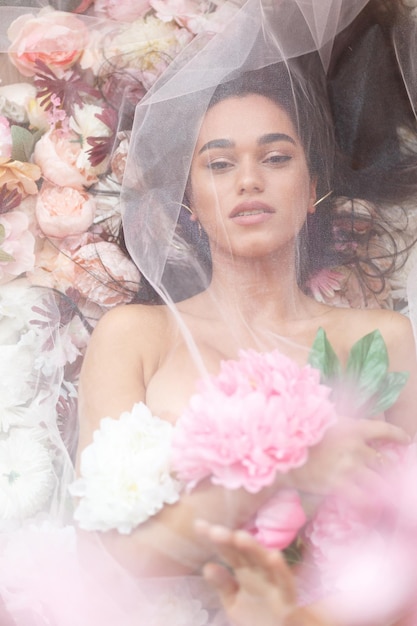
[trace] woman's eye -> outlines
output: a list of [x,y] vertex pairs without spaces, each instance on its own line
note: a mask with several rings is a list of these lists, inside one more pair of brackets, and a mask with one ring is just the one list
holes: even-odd
[[293,158],[289,155],[275,154],[271,155],[268,155],[264,160],[264,162],[274,164],[282,164],[287,162]]
[[222,160],[219,160],[208,163],[208,168],[215,171],[221,171],[226,169],[232,166],[232,164],[228,161]]

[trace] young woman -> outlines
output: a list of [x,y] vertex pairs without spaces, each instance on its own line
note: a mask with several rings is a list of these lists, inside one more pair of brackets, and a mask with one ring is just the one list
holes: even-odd
[[[122,197],[125,241],[143,276],[138,303],[112,310],[98,323],[85,358],[80,387],[79,481],[72,488],[82,507],[89,467],[97,470],[99,492],[87,512],[94,520],[96,533],[44,524],[1,536],[0,611],[3,621],[21,624],[160,626],[224,626],[229,622],[201,572],[237,600],[248,590],[207,564],[217,555],[235,569],[239,550],[255,569],[254,584],[264,569],[269,583],[265,587],[274,620],[287,603],[294,609],[293,583],[279,556],[269,559],[259,547],[232,539],[272,497],[287,489],[301,496],[309,517],[330,493],[349,494],[350,501],[366,512],[370,493],[379,493],[384,486],[380,469],[390,467],[392,450],[403,449],[416,430],[412,394],[416,379],[415,349],[409,320],[391,311],[335,308],[313,300],[307,287],[308,278],[340,261],[356,268],[368,283],[382,285],[397,251],[372,251],[365,241],[366,254],[355,238],[383,225],[391,243],[397,241],[392,209],[415,193],[416,159],[411,147],[417,131],[402,77],[408,75],[402,48],[394,56],[390,37],[393,19],[402,16],[399,2],[356,0],[236,1],[243,8],[217,36],[198,38],[168,70],[137,109]],[[218,373],[222,359],[236,359],[243,348],[266,354],[276,349],[302,367],[307,361],[318,329],[324,328],[342,364],[356,340],[379,328],[387,346],[391,371],[407,371],[410,379],[393,407],[372,419],[352,419],[348,406],[339,407],[338,420],[311,449],[303,466],[277,475],[273,483],[254,494],[201,481],[191,492],[171,493],[166,506],[132,525],[127,504],[143,492],[145,504],[152,508],[161,487],[157,479],[147,483],[147,466],[167,466],[168,448],[154,435],[156,423],[161,433],[174,430],[200,379]],[[142,401],[154,417],[140,405],[138,419],[146,426],[149,448],[123,428]],[[196,518],[233,529],[220,548],[217,534],[195,532]],[[121,456],[130,436],[140,466]],[[409,573],[406,560],[395,562],[395,583]],[[302,609],[291,616],[307,620],[315,618],[315,613]],[[107,523],[114,511],[120,523]],[[339,228],[347,240],[334,239]],[[109,446],[101,457],[100,441]],[[378,20],[368,7],[378,7]],[[389,623],[385,616],[371,623]],[[262,626],[271,615],[265,610]],[[348,626],[364,622],[355,618]]]
[[395,407],[376,420],[340,420],[313,449],[305,466],[277,478],[273,485],[255,495],[230,491],[204,484],[132,532],[128,538],[118,535],[104,538],[112,550],[134,573],[152,575],[195,573],[209,557],[208,548],[195,537],[192,521],[203,514],[209,521],[239,528],[279,489],[290,486],[307,493],[321,496],[350,483],[367,487],[379,478],[375,466],[380,460],[374,444],[378,441],[406,443],[415,432],[416,422],[412,399],[417,373],[412,330],[408,319],[390,311],[335,308],[320,303],[303,293],[298,283],[298,261],[301,233],[309,216],[315,213],[318,199],[317,189],[323,187],[323,155],[318,154],[314,133],[325,126],[306,127],[311,116],[319,117],[304,100],[292,101],[291,85],[285,65],[247,73],[216,88],[206,113],[200,118],[183,200],[188,203],[191,224],[197,224],[209,244],[211,271],[208,287],[172,306],[131,305],[110,311],[100,322],[93,335],[84,363],[80,391],[80,452],[89,443],[103,416],[118,418],[123,411],[130,411],[135,403],[144,402],[153,414],[173,424],[185,409],[202,373],[217,374],[221,360],[236,359],[241,348],[265,352],[277,348],[301,365],[305,365],[318,328],[324,328],[340,360],[344,363],[354,342],[378,328],[387,345],[392,370],[408,370],[410,378]]
[[[360,179],[356,192],[366,183],[366,167],[355,178],[352,165],[349,178],[335,147],[322,70],[317,69],[317,57],[299,49],[300,60],[271,62],[271,49],[278,50],[269,31],[253,25],[275,24],[274,8],[267,5],[272,14],[268,23],[248,11],[245,22],[236,21],[234,34],[228,34],[178,70],[174,67],[138,109],[137,131],[125,180],[125,235],[130,252],[162,303],[158,306],[134,304],[112,310],[98,323],[85,358],[80,385],[80,461],[103,417],[117,418],[141,401],[157,416],[173,425],[186,407],[201,377],[218,373],[221,361],[237,358],[242,348],[265,352],[278,349],[302,366],[306,364],[316,333],[323,327],[341,362],[345,364],[351,347],[363,337],[378,328],[386,343],[391,371],[407,371],[410,379],[392,409],[372,420],[354,420],[344,412],[316,446],[311,448],[307,462],[300,468],[277,476],[272,485],[253,494],[240,490],[228,490],[205,481],[124,536],[114,531],[101,535],[108,550],[136,577],[194,577],[214,553],[211,544],[194,532],[196,517],[237,529],[243,527],[272,496],[287,487],[314,498],[314,505],[334,490],[348,490],[358,502],[380,484],[379,466],[390,459],[376,449],[378,443],[407,444],[417,431],[413,392],[417,379],[417,362],[410,320],[393,311],[335,308],[313,300],[300,286],[306,268],[322,264],[331,235],[330,223],[336,196],[345,196],[348,185]],[[414,191],[405,181],[415,170],[414,155],[392,164],[392,170],[404,172],[397,185],[404,196]],[[232,72],[226,62],[227,53],[239,41],[248,41],[250,63],[242,62]],[[213,49],[222,49],[222,74],[211,75]],[[388,168],[379,168],[381,187],[371,184],[374,200],[383,189]],[[194,84],[196,75],[204,77]]]

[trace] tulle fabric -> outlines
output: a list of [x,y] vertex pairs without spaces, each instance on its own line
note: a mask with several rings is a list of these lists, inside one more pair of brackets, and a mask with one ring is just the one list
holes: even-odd
[[0,440],[1,452],[0,457],[1,475],[0,530],[6,531],[49,516],[58,521],[64,522],[71,518],[71,504],[67,495],[68,484],[73,480],[73,462],[70,455],[77,438],[77,425],[75,412],[67,411],[65,421],[57,417],[57,407],[60,401],[68,402],[67,390],[63,387],[65,358],[65,337],[60,334],[60,315],[53,295],[49,290],[33,288],[23,279],[2,286],[0,296],[1,373],[0,380]]
[[110,626],[115,624],[122,626],[164,626],[169,623],[173,626],[227,626],[228,622],[219,607],[218,600],[213,591],[198,577],[185,577],[149,579],[138,580],[130,576],[109,554],[93,534],[78,535],[73,526],[59,527],[48,521],[41,525],[31,526],[0,537],[2,560],[0,571],[0,592],[6,613],[0,612],[3,626],[12,615],[14,626],[45,626],[51,624],[55,626]]
[[[124,230],[128,250],[143,274],[168,302],[183,299],[199,291],[207,285],[206,271],[200,259],[196,258],[195,249],[189,244],[185,225],[185,236],[176,228],[183,206],[189,168],[200,123],[216,87],[246,71],[256,70],[281,62],[284,68],[283,72],[294,90],[307,88],[309,83],[322,79],[327,68],[334,39],[355,17],[366,4],[366,0],[347,2],[327,0],[320,3],[301,0],[284,0],[279,2],[248,0],[222,32],[207,42],[207,37],[197,38],[178,56],[137,107],[132,134],[131,147],[124,178],[121,200],[124,212]],[[311,74],[303,75],[296,64],[293,68],[292,61],[318,49],[321,62],[316,68],[311,67]],[[310,91],[308,97],[315,97]]]
[[[311,77],[300,72],[299,58],[318,50],[313,75],[323,80],[329,67],[335,37],[347,27],[367,4],[367,0],[248,0],[220,35],[197,37],[171,65],[137,109],[122,195],[125,234],[129,251],[142,273],[176,314],[176,303],[205,288],[209,280],[206,267],[207,243],[199,241],[199,231],[187,232],[190,227],[183,210],[189,167],[200,122],[216,87],[244,70],[255,70],[281,62],[290,83],[298,90],[306,88]],[[113,561],[94,535],[86,538],[67,525],[73,511],[66,489],[73,478],[73,460],[68,450],[73,452],[77,429],[73,421],[63,425],[56,424],[56,406],[61,394],[63,369],[59,354],[62,344],[56,306],[46,290],[33,291],[24,283],[1,288],[4,301],[15,298],[21,303],[22,319],[18,324],[4,313],[6,345],[26,347],[25,341],[31,341],[29,359],[40,358],[28,393],[26,375],[13,373],[13,388],[4,375],[4,393],[24,393],[26,399],[22,411],[31,408],[30,427],[43,428],[46,442],[56,450],[52,483],[46,486],[38,510],[35,505],[23,528],[20,513],[5,519],[1,538],[0,593],[17,626],[42,626],[51,623],[55,626],[104,626],[108,624],[160,626],[224,626],[226,620],[218,608],[218,602],[199,577],[137,581]],[[398,61],[413,107],[416,101],[415,25],[395,31]],[[10,22],[28,11],[28,6],[2,7],[0,11],[0,52],[8,49],[7,28]],[[202,375],[205,371],[189,330],[178,320]],[[411,314],[417,316],[414,271],[409,277]],[[13,467],[3,472],[3,478],[12,484],[15,477]],[[73,9],[75,3],[63,1],[55,4],[61,10]],[[88,27],[99,25],[96,18],[81,16]],[[3,432],[1,442],[5,442],[14,428],[12,423]],[[45,4],[39,1],[29,8],[35,12]],[[202,248],[203,257],[196,256],[196,248]],[[262,336],[263,328],[252,329]]]

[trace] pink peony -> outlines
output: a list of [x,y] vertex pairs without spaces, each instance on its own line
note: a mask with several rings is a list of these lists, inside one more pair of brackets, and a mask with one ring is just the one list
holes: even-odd
[[7,282],[25,272],[33,269],[35,260],[34,250],[35,244],[35,239],[28,229],[29,225],[28,217],[23,213],[19,211],[15,211],[0,215],[0,284]]
[[95,0],[94,9],[95,14],[99,15],[103,15],[113,20],[128,22],[136,20],[146,14],[150,8],[150,4],[149,0],[135,0],[135,3],[130,0]]
[[3,116],[0,116],[0,157],[10,159],[12,154],[12,140],[9,120]]
[[282,489],[262,507],[258,511],[253,526],[250,530],[257,540],[265,546],[271,548],[282,550],[289,546],[296,537],[300,529],[303,527],[307,520],[297,491],[289,489]]
[[93,221],[95,209],[95,204],[93,199],[89,194],[70,187],[59,187],[48,184],[44,184],[37,198],[36,213],[39,225],[45,235],[53,237],[62,238],[83,233],[89,228]]
[[118,245],[102,241],[82,246],[72,257],[75,263],[74,270],[74,287],[86,298],[90,299],[100,305],[107,307],[129,302],[137,291],[140,280],[140,275],[138,269],[123,253]]
[[199,385],[199,393],[193,396],[188,407],[177,423],[173,444],[173,466],[180,478],[191,488],[203,478],[211,476],[212,483],[234,489],[242,486],[252,493],[272,483],[277,472],[286,472],[305,463],[308,456],[308,447],[320,442],[327,428],[337,420],[334,407],[329,398],[330,389],[319,383],[320,373],[309,366],[301,367],[277,350],[263,354],[250,350],[240,352],[240,359],[222,362],[218,376],[205,378]]
[[36,69],[36,61],[40,60],[54,71],[62,74],[79,59],[88,41],[88,31],[82,20],[66,12],[43,10],[36,17],[32,14],[26,14],[19,17],[9,27],[8,34],[11,44],[8,51],[10,59],[23,76],[34,76]]
[[59,186],[63,185],[79,189],[90,186],[98,180],[92,168],[85,167],[85,162],[80,166],[79,161],[83,156],[78,135],[72,131],[67,130],[52,129],[41,137],[41,138],[36,144],[34,152],[34,160],[41,169],[44,177],[47,181]]

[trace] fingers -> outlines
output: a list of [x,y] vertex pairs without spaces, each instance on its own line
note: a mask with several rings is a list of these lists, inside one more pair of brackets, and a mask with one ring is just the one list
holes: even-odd
[[216,590],[219,593],[221,601],[226,608],[232,605],[239,587],[238,583],[231,572],[227,570],[224,566],[214,563],[207,563],[203,569],[203,576]]
[[[233,570],[235,579],[240,587],[244,587],[248,593],[262,596],[269,585],[275,589],[286,602],[293,603],[296,598],[295,586],[291,572],[280,552],[268,550],[262,546],[248,533],[244,531],[232,531],[221,526],[212,526],[200,519],[196,524],[196,531],[203,536],[213,544],[221,560]],[[204,574],[215,586],[225,584],[225,594],[233,594],[236,590],[230,579],[231,574],[221,567],[217,566],[213,568],[206,566]]]
[[404,430],[390,423],[379,420],[359,420],[354,423],[356,423],[356,427],[362,434],[366,442],[367,441],[382,440],[389,441],[404,445],[407,445],[411,443],[411,438]]

